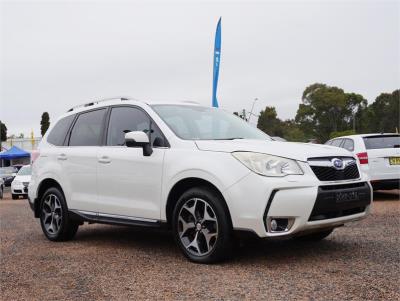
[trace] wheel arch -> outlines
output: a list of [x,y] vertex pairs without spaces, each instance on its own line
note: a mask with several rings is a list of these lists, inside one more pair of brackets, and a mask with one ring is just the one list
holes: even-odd
[[57,181],[53,178],[46,178],[42,180],[38,186],[37,193],[37,198],[35,199],[34,206],[34,214],[37,219],[40,215],[40,201],[43,195],[46,191],[48,189],[52,187],[54,187],[58,188],[65,198],[65,196],[64,192],[58,181]]
[[174,185],[169,192],[167,199],[165,210],[168,227],[172,226],[171,225],[172,219],[172,215],[175,205],[179,199],[180,196],[186,191],[191,188],[198,187],[206,187],[214,192],[219,196],[223,203],[226,209],[228,214],[228,218],[232,227],[232,221],[229,208],[223,195],[219,189],[215,185],[208,181],[204,179],[196,177],[189,177],[180,180],[176,183]]

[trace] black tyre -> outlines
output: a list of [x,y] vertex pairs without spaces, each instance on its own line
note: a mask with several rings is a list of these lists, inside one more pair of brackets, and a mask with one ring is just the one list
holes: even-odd
[[226,259],[230,256],[232,249],[232,227],[228,210],[224,202],[219,195],[212,190],[206,187],[196,187],[188,190],[180,197],[173,211],[172,224],[174,237],[179,247],[186,257],[192,261],[198,263],[214,263]]
[[324,239],[332,233],[334,229],[328,229],[330,230],[326,230],[309,234],[301,236],[296,237],[297,240],[306,241],[319,241]]
[[4,195],[3,187],[4,186],[0,186],[0,199],[3,199],[3,193]]
[[44,194],[41,199],[40,206],[40,221],[43,232],[48,239],[52,241],[64,241],[72,239],[75,235],[78,229],[79,224],[73,221],[69,218],[67,205],[63,193],[57,188],[53,187],[48,189]]
[[12,194],[12,199],[14,200],[19,199],[19,195],[15,194]]

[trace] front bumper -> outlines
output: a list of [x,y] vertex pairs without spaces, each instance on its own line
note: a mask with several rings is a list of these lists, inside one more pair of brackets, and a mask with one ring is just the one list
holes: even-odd
[[[282,178],[263,177],[250,172],[249,174],[223,192],[226,201],[231,214],[232,223],[235,230],[243,230],[255,232],[260,237],[276,237],[289,236],[315,229],[336,227],[348,222],[364,218],[368,213],[372,198],[372,188],[363,174],[358,180],[325,183],[316,179],[314,175],[307,173],[301,176],[289,176]],[[273,218],[291,220],[290,230],[275,232],[270,230],[267,222]],[[357,201],[355,195],[346,193],[355,191],[361,201]],[[337,201],[335,195],[339,196]]]
[[11,193],[17,195],[27,195],[28,193],[28,186],[26,186],[21,183],[22,184],[11,184]]

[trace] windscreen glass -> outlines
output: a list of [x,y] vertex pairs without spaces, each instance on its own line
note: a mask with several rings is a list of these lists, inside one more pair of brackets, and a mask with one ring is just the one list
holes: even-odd
[[29,166],[25,166],[23,167],[19,170],[19,171],[17,175],[21,176],[24,175],[22,176],[27,175],[31,175],[31,167]]
[[189,140],[220,140],[243,139],[272,140],[269,136],[238,117],[232,114],[219,109],[198,106],[186,105],[153,105],[152,107],[176,135],[182,139]]

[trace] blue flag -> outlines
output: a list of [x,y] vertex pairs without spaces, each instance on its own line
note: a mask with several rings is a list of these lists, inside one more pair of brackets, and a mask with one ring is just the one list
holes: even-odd
[[219,73],[220,60],[221,46],[221,17],[218,22],[215,36],[214,53],[213,75],[213,81],[212,102],[212,106],[215,107],[219,107],[217,97],[216,98]]

